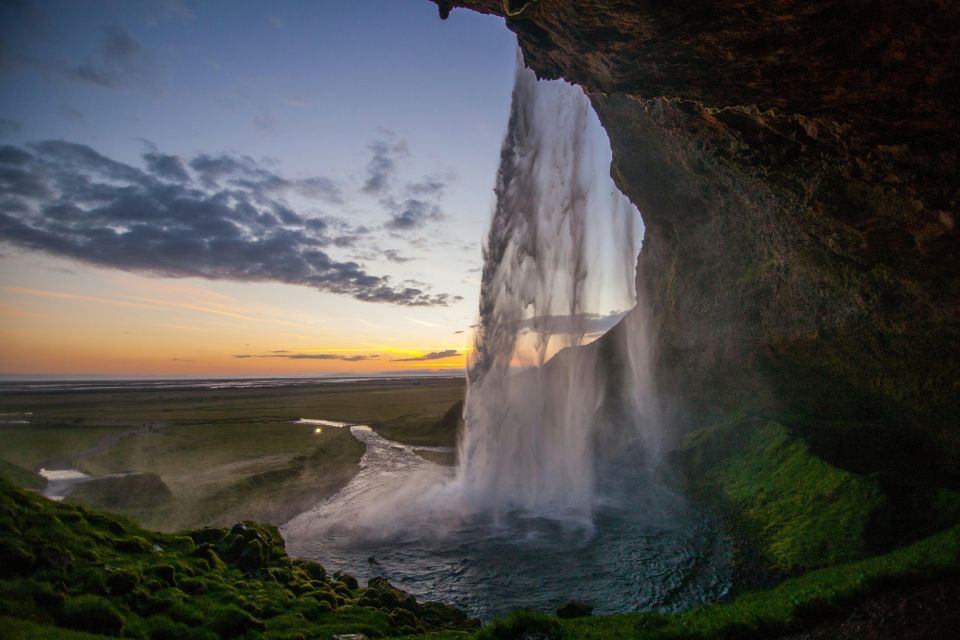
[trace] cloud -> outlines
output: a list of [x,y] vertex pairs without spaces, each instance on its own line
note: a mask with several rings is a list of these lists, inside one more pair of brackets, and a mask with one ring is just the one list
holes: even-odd
[[301,285],[366,301],[412,306],[447,305],[462,299],[458,296],[430,293],[419,287],[394,286],[387,277],[370,274],[358,262],[335,260],[326,250],[349,242],[355,230],[334,220],[311,216],[292,210],[283,197],[290,192],[327,198],[338,197],[338,185],[323,178],[288,179],[265,168],[247,156],[200,155],[186,161],[152,150],[143,155],[143,168],[115,161],[86,146],[56,139],[24,146],[0,146],[0,240],[28,249],[42,251],[96,265],[159,276],[278,282]]
[[182,161],[179,157],[151,151],[142,156],[148,171],[158,178],[179,183],[189,183],[191,179]]
[[272,195],[280,195],[286,192],[295,192],[308,198],[321,199],[334,203],[339,203],[343,201],[341,188],[336,181],[323,177],[313,177],[298,179],[286,179],[265,168],[249,156],[217,155],[201,154],[190,160],[189,166],[198,176],[203,184],[210,189],[232,187],[250,190],[256,194],[258,198],[266,198]]
[[395,362],[411,362],[437,360],[444,359],[460,355],[459,351],[454,349],[442,350],[444,351],[433,352],[417,357],[398,359],[392,360]]
[[407,185],[407,191],[412,194],[422,196],[438,196],[446,189],[447,185],[441,178],[435,176],[431,177],[427,177],[418,182],[411,183]]
[[393,210],[390,219],[384,226],[393,231],[406,231],[423,228],[428,222],[441,220],[445,217],[437,204],[423,200],[410,198],[402,202],[387,202],[387,207]]
[[239,359],[258,358],[279,358],[293,360],[337,360],[351,362],[370,360],[379,358],[379,356],[373,355],[345,355],[326,353],[301,353],[282,351],[276,351],[272,353],[259,355],[243,354],[232,356]]
[[[143,47],[129,32],[117,25],[106,27],[102,35],[99,50],[97,55],[79,64],[61,66],[57,64],[52,65],[55,71],[66,78],[82,83],[106,89],[114,89],[137,85],[150,85],[156,77],[156,70],[146,55]],[[34,66],[51,66],[42,64]]]
[[[368,145],[372,155],[367,167],[367,175],[362,189],[364,193],[379,196],[379,202],[390,216],[382,227],[396,235],[405,234],[422,229],[432,222],[440,221],[446,218],[440,206],[440,202],[451,178],[434,175],[426,176],[419,180],[397,185],[395,177],[397,173],[399,159],[410,154],[405,140],[398,140],[392,131],[380,129],[384,137]],[[407,237],[413,243],[417,238]]]
[[369,148],[373,155],[367,166],[367,176],[362,189],[365,193],[377,195],[388,192],[392,178],[395,173],[398,158],[409,155],[407,144],[402,140],[397,141],[381,139],[370,144]]

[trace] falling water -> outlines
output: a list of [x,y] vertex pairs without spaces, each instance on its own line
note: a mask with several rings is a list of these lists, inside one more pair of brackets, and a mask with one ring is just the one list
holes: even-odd
[[645,308],[638,304],[615,331],[618,349],[572,348],[585,343],[588,314],[604,295],[632,301],[637,248],[634,226],[639,214],[606,176],[595,172],[594,161],[603,151],[588,99],[579,88],[560,81],[542,82],[520,63],[517,74],[507,135],[502,150],[496,188],[497,203],[485,249],[479,323],[469,375],[465,438],[462,442],[458,480],[469,501],[479,510],[498,516],[516,509],[533,514],[590,523],[599,483],[597,461],[612,452],[597,450],[599,443],[653,455],[662,438],[651,385]]
[[[469,370],[469,387],[458,467],[452,470],[428,462],[409,447],[383,439],[365,426],[350,429],[366,446],[359,473],[340,491],[282,527],[291,554],[318,559],[331,569],[345,569],[363,579],[379,575],[421,597],[449,602],[485,618],[524,606],[548,611],[572,597],[592,603],[598,613],[638,610],[679,610],[725,596],[730,586],[730,544],[714,519],[694,508],[653,476],[666,438],[658,413],[651,369],[646,305],[634,292],[634,272],[639,236],[639,213],[614,186],[606,171],[610,160],[606,138],[582,91],[566,83],[538,81],[520,62],[496,186],[497,203],[485,248],[479,323]],[[609,332],[598,339],[597,313],[632,307]]]

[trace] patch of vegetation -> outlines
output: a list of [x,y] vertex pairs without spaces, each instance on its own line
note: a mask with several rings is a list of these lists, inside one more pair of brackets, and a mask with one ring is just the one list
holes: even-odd
[[463,400],[457,400],[442,416],[434,415],[413,414],[398,417],[389,421],[372,423],[372,428],[381,436],[404,444],[416,446],[444,446],[451,447],[456,446],[457,440],[463,426]]
[[960,568],[960,526],[956,526],[920,542],[888,554],[818,570],[788,580],[769,590],[745,594],[728,603],[705,605],[682,614],[632,614],[560,620],[565,638],[593,639],[627,637],[650,639],[680,639],[767,638],[801,629],[849,606],[855,601],[885,589],[957,573]]
[[703,606],[683,614],[644,613],[562,619],[535,612],[516,612],[475,632],[469,630],[475,623],[456,609],[437,603],[420,603],[382,578],[372,580],[364,590],[348,575],[329,576],[319,563],[289,559],[276,528],[249,521],[228,529],[206,528],[170,534],[147,531],[130,521],[72,505],[47,501],[0,480],[0,616],[11,622],[3,626],[13,637],[87,640],[105,633],[143,639],[179,638],[211,640],[218,638],[327,638],[340,633],[363,633],[370,637],[412,635],[438,638],[602,638],[625,637],[660,639],[761,638],[800,629],[880,590],[960,572],[960,525],[888,554],[814,571],[785,581],[771,590],[745,594],[731,602]]
[[885,495],[876,479],[837,469],[811,453],[806,443],[781,424],[744,418],[698,431],[688,436],[677,455],[693,493],[720,507],[745,529],[750,538],[757,543],[763,562],[776,571],[791,574],[859,559],[870,553],[867,537],[873,514],[885,504]]
[[[73,499],[93,507],[118,511],[149,527],[171,530],[206,524],[229,524],[245,518],[281,523],[343,486],[356,473],[364,448],[347,430],[325,429],[318,435],[313,425],[295,424],[298,418],[317,418],[364,424],[391,424],[422,419],[434,422],[465,393],[464,381],[454,379],[389,381],[375,380],[341,384],[305,384],[259,389],[196,389],[27,392],[0,394],[0,410],[30,415],[31,424],[0,424],[4,460],[26,469],[75,467],[94,476],[132,471],[154,474],[171,490],[172,501],[122,504],[106,495],[109,487],[78,487]],[[14,470],[5,474],[24,487],[30,476],[14,476]]]
[[204,528],[169,534],[148,531],[129,520],[69,504],[52,502],[0,480],[0,616],[16,619],[7,629],[24,637],[88,638],[92,634],[159,640],[165,638],[212,640],[219,638],[328,638],[335,633],[362,633],[370,637],[417,634],[440,629],[470,629],[477,625],[460,611],[438,603],[422,603],[381,579],[364,590],[348,575],[328,576],[320,564],[288,558],[281,536],[273,526],[246,521],[229,528]]
[[0,475],[6,478],[14,484],[24,488],[36,490],[42,489],[46,482],[44,478],[38,474],[13,463],[0,459]]
[[123,513],[136,512],[164,507],[172,501],[172,494],[170,490],[158,475],[150,473],[135,473],[127,475],[112,476],[94,479],[77,485],[67,500],[100,509]]

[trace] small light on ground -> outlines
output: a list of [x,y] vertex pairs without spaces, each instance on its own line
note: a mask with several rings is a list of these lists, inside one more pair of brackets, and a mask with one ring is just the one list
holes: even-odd
[[318,427],[314,429],[314,433],[317,434],[321,434],[322,432],[322,428]]

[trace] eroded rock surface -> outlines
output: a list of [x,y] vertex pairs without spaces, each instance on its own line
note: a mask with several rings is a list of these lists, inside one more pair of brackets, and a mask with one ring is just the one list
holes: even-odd
[[516,33],[527,63],[542,77],[562,77],[585,88],[611,138],[614,179],[641,210],[648,230],[637,276],[655,310],[661,388],[677,420],[694,427],[714,414],[743,407],[804,415],[804,436],[831,461],[854,470],[929,477],[930,482],[960,484],[960,219],[960,162],[960,5],[946,1],[896,2],[709,1],[683,4],[637,0],[437,1],[442,13],[456,6],[507,16],[506,25]]

